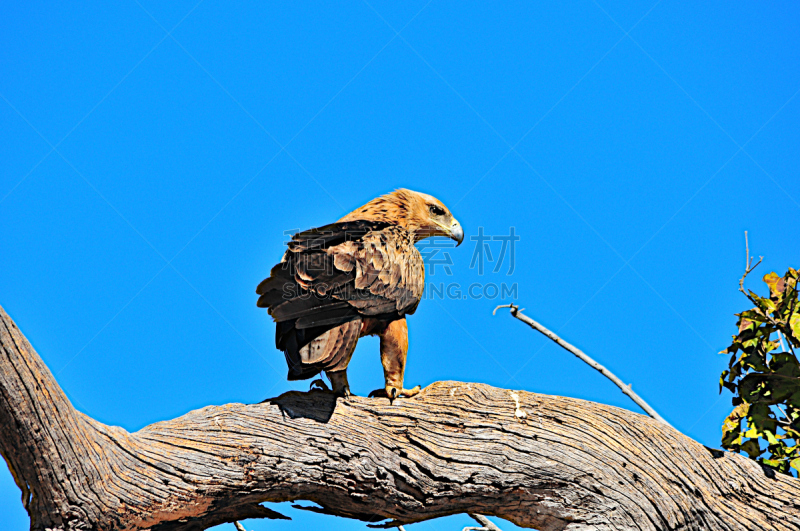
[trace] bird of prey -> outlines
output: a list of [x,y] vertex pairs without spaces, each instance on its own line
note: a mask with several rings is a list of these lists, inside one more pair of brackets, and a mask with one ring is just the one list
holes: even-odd
[[422,297],[424,286],[424,262],[415,243],[432,236],[446,236],[461,244],[464,236],[462,227],[441,201],[429,195],[405,189],[399,189],[372,200],[334,223],[294,234],[280,263],[273,267],[269,277],[260,283],[256,290],[259,307],[266,307],[276,323],[276,347],[284,352],[288,367],[288,380],[309,379],[324,370],[336,395],[348,397],[350,393],[346,370],[359,338],[368,335],[379,335],[381,360],[384,369],[385,387],[374,391],[371,396],[385,396],[393,400],[399,396],[411,397],[419,392],[419,386],[412,389],[402,388],[408,347],[407,315],[414,313]]

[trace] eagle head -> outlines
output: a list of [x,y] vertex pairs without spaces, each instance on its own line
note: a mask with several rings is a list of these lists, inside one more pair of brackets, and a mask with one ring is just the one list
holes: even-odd
[[414,238],[415,242],[434,236],[446,236],[456,241],[458,246],[462,243],[464,236],[462,227],[449,210],[441,201],[430,195],[406,189],[398,189],[390,193],[379,197],[343,217],[340,221],[368,220],[375,221],[383,221],[403,226]]

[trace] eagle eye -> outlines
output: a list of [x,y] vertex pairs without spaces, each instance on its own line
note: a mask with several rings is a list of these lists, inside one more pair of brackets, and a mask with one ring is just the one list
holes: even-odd
[[444,209],[443,209],[437,205],[431,205],[429,206],[429,210],[432,216],[441,216],[445,215],[445,213]]

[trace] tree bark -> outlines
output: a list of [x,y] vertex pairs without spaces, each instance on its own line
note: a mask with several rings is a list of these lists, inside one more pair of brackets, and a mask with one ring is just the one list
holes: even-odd
[[43,362],[4,311],[0,307],[0,449],[19,487],[34,530],[193,530],[245,518],[282,516],[258,504],[265,501],[309,500],[319,504],[321,512],[393,526],[458,513],[480,513],[505,518],[521,526],[547,530],[629,529],[800,530],[800,480],[769,472],[743,456],[707,448],[655,420],[625,410],[590,402],[458,382],[436,382],[413,399],[338,399],[324,391],[291,392],[259,404],[206,407],[173,420],[156,423],[134,433],[99,423],[74,409]]

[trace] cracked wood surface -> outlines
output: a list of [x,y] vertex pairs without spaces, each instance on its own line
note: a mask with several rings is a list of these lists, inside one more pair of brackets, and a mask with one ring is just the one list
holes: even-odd
[[0,307],[0,450],[22,492],[33,530],[196,529],[244,518],[281,518],[279,514],[258,504],[264,501],[311,500],[323,507],[319,511],[372,522],[407,523],[457,513],[480,513],[502,517],[522,526],[546,530],[631,529],[800,530],[800,480],[767,472],[743,456],[708,449],[667,426],[630,411],[585,401],[457,382],[437,382],[412,399],[338,399],[323,391],[288,393],[260,404],[212,406],[132,432],[99,423],[74,409],[43,362],[4,311]]

